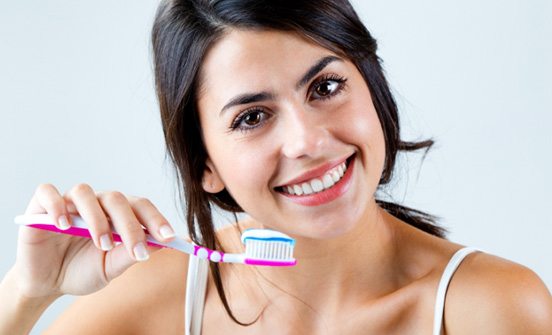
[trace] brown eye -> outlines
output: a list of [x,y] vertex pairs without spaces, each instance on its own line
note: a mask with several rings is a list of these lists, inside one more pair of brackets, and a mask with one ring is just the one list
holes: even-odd
[[312,95],[312,98],[317,99],[323,99],[330,98],[336,94],[340,91],[346,79],[338,78],[335,79],[328,79],[322,80],[317,84],[315,84]]
[[270,113],[260,108],[255,107],[245,111],[238,115],[230,127],[231,130],[239,129],[241,131],[247,131],[255,129],[263,126],[271,117]]
[[261,119],[261,115],[259,112],[255,111],[248,114],[243,118],[243,122],[249,126],[255,126],[260,123]]
[[326,81],[322,83],[316,88],[316,93],[321,96],[326,96],[332,93],[335,88],[337,88],[338,83],[329,81]]

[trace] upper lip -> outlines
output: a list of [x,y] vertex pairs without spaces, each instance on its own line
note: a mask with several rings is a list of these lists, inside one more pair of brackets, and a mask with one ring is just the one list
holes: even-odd
[[280,187],[297,184],[322,176],[328,171],[346,161],[351,155],[341,158],[329,161],[313,169],[307,171],[301,174],[297,177],[277,186]]

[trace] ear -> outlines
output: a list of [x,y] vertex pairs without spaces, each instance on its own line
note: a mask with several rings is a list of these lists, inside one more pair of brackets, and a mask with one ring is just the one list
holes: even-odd
[[202,186],[205,191],[209,193],[218,193],[222,191],[225,187],[212,162],[208,157],[206,163],[206,167],[203,174]]

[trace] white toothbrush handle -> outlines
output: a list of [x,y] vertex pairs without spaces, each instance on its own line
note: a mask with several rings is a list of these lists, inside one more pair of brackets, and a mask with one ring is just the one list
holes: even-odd
[[194,244],[191,243],[186,241],[181,238],[176,238],[172,241],[164,243],[156,240],[150,235],[146,233],[146,240],[152,244],[158,245],[160,246],[167,247],[181,251],[191,255],[194,255],[195,248]]

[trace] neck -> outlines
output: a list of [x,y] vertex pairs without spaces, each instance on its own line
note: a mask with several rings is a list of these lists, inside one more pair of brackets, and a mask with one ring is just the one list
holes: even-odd
[[[397,254],[395,239],[395,225],[396,219],[383,210],[375,202],[365,211],[361,221],[350,231],[336,238],[327,240],[321,240],[298,238],[294,253],[299,262],[294,268],[264,268],[258,270],[272,283],[277,283],[277,291],[292,295],[313,306],[328,306],[329,309],[336,308],[356,299],[375,299],[389,293],[396,286],[394,260]],[[361,291],[363,296],[358,296]]]

